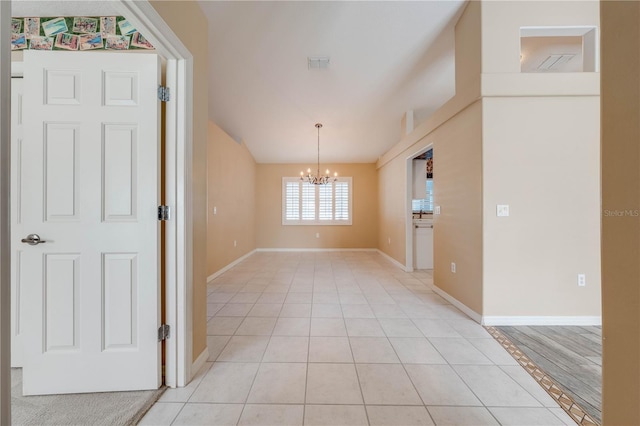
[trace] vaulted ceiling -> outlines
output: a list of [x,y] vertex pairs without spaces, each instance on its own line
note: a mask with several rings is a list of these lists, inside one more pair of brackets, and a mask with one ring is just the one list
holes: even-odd
[[[385,1],[200,1],[200,5],[209,21],[209,44],[210,48],[209,117],[236,140],[245,143],[257,161],[262,163],[315,161],[316,152],[316,122],[324,123],[320,136],[322,162],[373,162],[400,139],[402,117],[405,112],[413,110],[416,122],[423,121],[454,94],[454,25],[467,0]],[[76,1],[49,1],[13,0],[13,16],[58,16],[107,15],[115,13],[109,1],[92,0]],[[307,57],[329,57],[331,62],[326,70],[308,70]]]
[[[411,2],[397,1],[382,2],[374,1],[335,2],[313,1],[288,2],[274,1],[244,2],[199,1],[209,21],[210,70],[209,95],[209,117],[239,142],[244,142],[258,162],[310,162],[316,156],[316,122],[324,123],[320,136],[322,162],[373,162],[400,139],[402,116],[411,109],[419,123],[454,95],[454,41],[453,26],[465,4],[464,0]],[[326,70],[309,70],[307,57],[330,57],[330,64]]]

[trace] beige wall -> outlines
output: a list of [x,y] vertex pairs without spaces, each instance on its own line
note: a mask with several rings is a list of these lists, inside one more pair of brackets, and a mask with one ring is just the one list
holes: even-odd
[[534,1],[483,1],[481,7],[482,27],[478,37],[481,41],[482,57],[482,70],[481,83],[483,96],[583,96],[588,95],[599,96],[599,75],[595,73],[520,73],[520,27],[556,27],[561,26],[597,27],[599,23],[599,11],[598,2],[590,1]]
[[[557,9],[548,2],[471,2],[456,25],[456,95],[433,116],[438,119],[420,125],[386,154],[378,164],[380,177],[380,237],[377,247],[404,264],[406,211],[404,207],[407,157],[430,144],[434,145],[434,200],[443,213],[434,216],[434,284],[477,313],[486,316],[600,316],[599,226],[598,135],[599,94],[598,73],[529,75],[519,73],[519,26],[570,25],[598,25],[598,7],[591,2],[561,2]],[[511,217],[496,218],[497,203],[511,205]],[[577,273],[587,274],[587,287],[577,287]],[[450,262],[456,262],[456,274],[450,272]],[[400,246],[388,245],[388,236]],[[393,184],[382,185],[386,179]]]
[[479,96],[480,90],[481,60],[482,51],[480,34],[481,28],[481,1],[470,1],[455,26],[455,74],[456,96],[460,96],[462,91],[471,91],[476,97]]
[[603,417],[605,425],[640,425],[640,316],[640,222],[638,217],[632,215],[614,216],[605,213],[618,210],[635,212],[640,210],[640,2],[601,1],[602,42],[601,70],[602,76],[602,181],[602,246],[603,336]]
[[[407,172],[407,158],[430,145],[434,148],[434,202],[441,207],[441,215],[434,215],[434,283],[477,313],[482,314],[482,104],[477,100],[480,92],[478,73],[480,69],[479,37],[480,29],[480,4],[473,2],[468,5],[455,28],[456,40],[456,95],[427,121],[402,140],[386,154],[378,164],[380,184],[379,198],[380,216],[378,248],[402,264],[406,264],[406,223],[409,207],[406,202]],[[450,272],[450,262],[456,262],[456,274]]]
[[[427,137],[427,141],[433,141],[434,151],[434,204],[441,207],[441,215],[434,215],[434,282],[440,288],[478,314],[483,315],[482,305],[483,295],[482,278],[483,262],[482,243],[483,239],[482,228],[482,133],[483,113],[481,101],[476,101]],[[451,262],[456,262],[456,273],[451,273]]]
[[[480,93],[482,47],[480,35],[481,29],[481,2],[472,1],[468,4],[455,27],[456,95],[436,112],[431,120],[418,127],[415,132],[406,139],[418,141],[408,146],[403,140],[397,145],[404,146],[404,150],[384,164],[380,163],[380,176],[394,175],[394,184],[386,187],[380,194],[381,207],[390,200],[395,203],[395,207],[385,207],[390,213],[381,218],[381,229],[386,228],[393,241],[399,241],[398,245],[386,246],[387,239],[381,234],[378,248],[406,265],[406,229],[407,211],[406,200],[407,158],[431,144],[434,148],[434,204],[441,207],[441,215],[434,215],[434,284],[477,313],[482,315],[482,106],[478,100]],[[451,273],[451,262],[456,262],[456,273]]]
[[193,236],[192,254],[193,258],[192,272],[193,288],[193,343],[192,354],[194,361],[206,347],[206,205],[207,187],[206,174],[208,118],[208,50],[207,33],[208,21],[196,1],[171,1],[151,0],[151,4],[187,48],[193,56],[193,107],[192,200]]
[[481,17],[482,21],[482,73],[520,73],[520,28],[530,26],[599,26],[599,6],[597,1],[546,1],[532,0],[530,1],[483,1]]
[[[600,310],[599,195],[599,77],[597,73],[532,74],[520,72],[520,26],[599,26],[599,7],[597,2],[506,2],[482,2],[483,141],[484,192],[484,316],[600,316]],[[497,218],[496,204],[509,204],[511,210],[509,218]],[[587,287],[577,287],[577,274],[586,274]]]
[[404,265],[406,257],[406,218],[409,207],[407,203],[407,173],[404,158],[401,154],[378,170],[378,185],[379,189],[378,200],[379,215],[377,248],[400,263]]
[[[434,284],[479,314],[482,312],[482,105],[478,100],[453,116],[443,124],[379,169],[380,183],[380,234],[378,248],[402,264],[406,264],[406,221],[409,208],[406,204],[407,170],[407,158],[430,145],[434,151],[434,204],[441,207],[441,215],[433,215],[434,225]],[[450,272],[450,262],[456,262],[456,274]],[[388,237],[393,242],[389,246]]]
[[[257,166],[253,157],[244,144],[239,144],[235,141],[213,122],[209,122],[209,136],[207,158],[208,190],[207,229],[207,274],[212,275],[239,258],[255,249],[256,190],[255,192]],[[212,214],[215,206],[216,214]]]
[[[256,247],[261,248],[375,248],[378,240],[377,234],[378,206],[377,200],[378,188],[377,174],[375,164],[324,164],[321,168],[328,168],[344,177],[352,177],[353,193],[352,226],[302,225],[298,226],[282,225],[282,178],[299,176],[300,171],[308,168],[309,164],[257,164],[256,197]],[[320,238],[316,238],[316,233],[320,233]]]
[[[600,234],[599,219],[600,201],[599,178],[599,97],[508,97],[510,98],[483,98],[484,237],[484,316],[600,316]],[[510,217],[496,217],[496,204],[509,204]],[[578,273],[586,274],[587,286],[577,287]]]

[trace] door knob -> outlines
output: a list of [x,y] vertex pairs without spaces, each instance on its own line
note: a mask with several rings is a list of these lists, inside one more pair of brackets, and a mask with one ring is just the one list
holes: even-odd
[[44,240],[42,240],[38,234],[30,234],[25,238],[20,241],[24,243],[31,245],[36,245],[47,242]]

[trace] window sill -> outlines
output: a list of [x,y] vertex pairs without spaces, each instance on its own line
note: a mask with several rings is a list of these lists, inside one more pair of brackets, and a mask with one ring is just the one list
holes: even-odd
[[343,221],[287,221],[282,223],[283,226],[348,226],[352,225],[352,221],[348,221]]

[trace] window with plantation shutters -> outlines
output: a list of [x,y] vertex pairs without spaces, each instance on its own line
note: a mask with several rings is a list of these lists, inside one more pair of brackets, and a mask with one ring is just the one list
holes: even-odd
[[335,220],[350,220],[350,182],[343,182],[339,181],[334,183],[334,189],[335,193],[333,198],[335,203],[334,214]]
[[283,179],[282,191],[283,225],[352,225],[352,177],[340,177],[337,181],[322,185],[315,185],[301,181],[299,177],[288,178]]
[[301,219],[304,221],[311,221],[316,219],[316,199],[315,190],[315,186],[307,183],[301,185],[301,203],[300,201]]
[[285,182],[283,187],[285,187],[283,196],[284,200],[284,204],[283,209],[285,213],[284,216],[284,220],[288,221],[291,220],[300,220],[300,186],[298,182]]
[[[322,185],[317,188],[319,192],[319,220],[333,220],[333,198],[332,194],[333,188],[333,184],[325,184],[327,185]],[[312,185],[306,184],[310,186]]]

